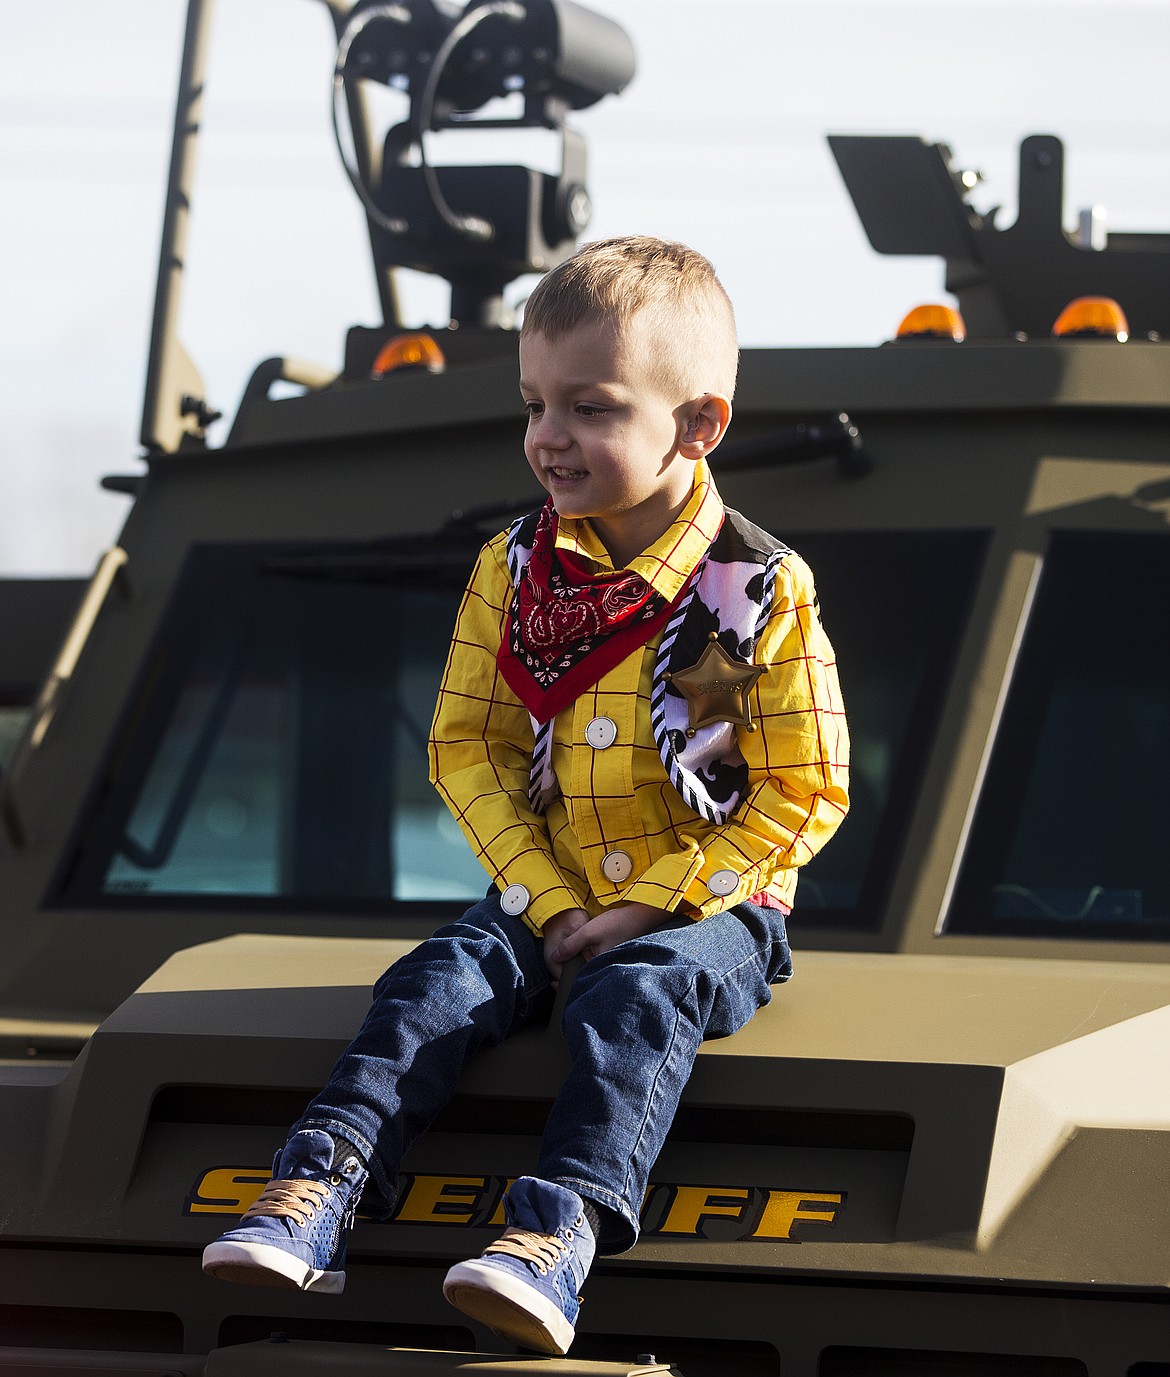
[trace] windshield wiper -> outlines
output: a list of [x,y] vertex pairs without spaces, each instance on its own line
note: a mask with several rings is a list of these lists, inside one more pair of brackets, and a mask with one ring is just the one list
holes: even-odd
[[430,582],[437,576],[459,574],[463,582],[482,546],[496,533],[503,518],[520,515],[541,506],[542,496],[525,496],[453,511],[437,531],[388,537],[332,550],[315,549],[266,557],[257,561],[258,571],[281,576],[331,581],[376,583],[393,582],[405,585]]
[[846,413],[842,412],[827,421],[803,423],[722,446],[712,455],[711,464],[713,471],[722,472],[794,465],[835,457],[841,478],[854,479],[867,475],[874,468],[874,460],[864,446],[859,430]]

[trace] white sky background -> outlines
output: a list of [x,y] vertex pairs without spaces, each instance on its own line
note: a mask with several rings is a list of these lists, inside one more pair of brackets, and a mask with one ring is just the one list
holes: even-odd
[[[1170,57],[1170,0],[625,0],[591,0],[632,34],[640,68],[628,91],[573,118],[589,140],[594,218],[586,238],[641,231],[687,240],[713,259],[736,305],[744,345],[878,343],[914,303],[942,298],[940,262],[879,256],[870,251],[824,139],[827,132],[911,133],[950,143],[959,164],[988,176],[973,198],[979,209],[1002,203],[1001,227],[1013,219],[1019,141],[1029,133],[1057,133],[1066,144],[1066,222],[1084,205],[1104,204],[1112,229],[1170,230],[1170,117],[1164,92]],[[101,473],[136,471],[144,373],[185,6],[182,0],[0,0],[0,575],[86,573],[120,528],[127,500],[97,489]],[[203,375],[210,400],[230,417],[253,365],[271,354],[291,354],[338,368],[346,326],[379,321],[362,215],[334,152],[328,114],[332,43],[326,11],[312,0],[218,0],[180,335]],[[445,320],[446,286],[410,275],[401,288],[410,322]]]

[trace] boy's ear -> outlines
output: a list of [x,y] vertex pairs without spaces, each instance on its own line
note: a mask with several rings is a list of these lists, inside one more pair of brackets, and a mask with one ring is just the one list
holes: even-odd
[[720,394],[708,393],[685,404],[682,411],[679,451],[684,457],[695,460],[707,455],[719,444],[726,432],[730,422],[732,409],[728,398]]

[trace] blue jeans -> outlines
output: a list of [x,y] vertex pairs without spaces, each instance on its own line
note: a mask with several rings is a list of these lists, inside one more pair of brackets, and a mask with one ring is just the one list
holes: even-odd
[[[639,1212],[650,1176],[702,1041],[735,1033],[770,999],[769,984],[787,980],[792,968],[782,913],[747,903],[696,923],[683,918],[622,944],[584,964],[570,989],[561,1023],[572,1063],[547,1120],[535,1176],[570,1187],[595,1205],[602,1221],[599,1252],[620,1253],[637,1242]],[[372,1005],[358,1034],[336,1064],[326,1085],[294,1128],[323,1128],[353,1143],[367,1158],[373,1185],[387,1207],[396,1199],[399,1164],[407,1148],[449,1101],[464,1065],[477,1051],[550,1014],[553,994],[540,940],[519,919],[504,914],[494,891],[455,922],[440,929],[387,971],[374,986]]]

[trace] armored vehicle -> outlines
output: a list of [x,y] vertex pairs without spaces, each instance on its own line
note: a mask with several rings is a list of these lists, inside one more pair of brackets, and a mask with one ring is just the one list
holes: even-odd
[[[261,1191],[276,1147],[359,1023],[372,982],[398,954],[482,893],[484,878],[426,782],[425,739],[459,593],[481,542],[539,498],[523,478],[514,335],[502,322],[501,286],[566,255],[589,219],[583,144],[566,130],[562,170],[430,168],[416,156],[420,136],[503,90],[524,92],[520,120],[564,130],[565,112],[620,90],[634,69],[625,35],[569,0],[331,5],[338,31],[337,121],[353,180],[366,204],[386,323],[351,330],[339,369],[274,358],[258,366],[222,448],[203,441],[212,413],[174,331],[206,36],[205,6],[190,9],[143,431],[147,472],[106,480],[135,499],[118,545],[99,562],[2,780],[0,1006],[0,1372],[139,1373],[652,1373],[864,1377],[1168,1377],[1170,1359],[1170,597],[1170,366],[1167,235],[1072,239],[1062,228],[1062,145],[1042,134],[1022,146],[1019,220],[1006,230],[972,210],[947,148],[917,139],[835,138],[834,150],[874,246],[941,256],[962,317],[937,311],[880,348],[746,350],[733,435],[712,464],[725,499],[791,542],[815,567],[855,739],[853,812],[838,839],[804,875],[791,925],[798,975],[741,1034],[705,1046],[645,1202],[642,1242],[591,1276],[576,1345],[563,1361],[510,1353],[441,1300],[443,1270],[495,1236],[503,1186],[527,1169],[565,1061],[556,1021],[474,1061],[448,1110],[414,1149],[393,1221],[358,1221],[342,1296],[226,1287],[200,1274],[199,1253]],[[394,314],[393,267],[405,262],[450,278],[454,327],[406,340]],[[407,90],[412,116],[379,146],[364,116],[364,82]]]

